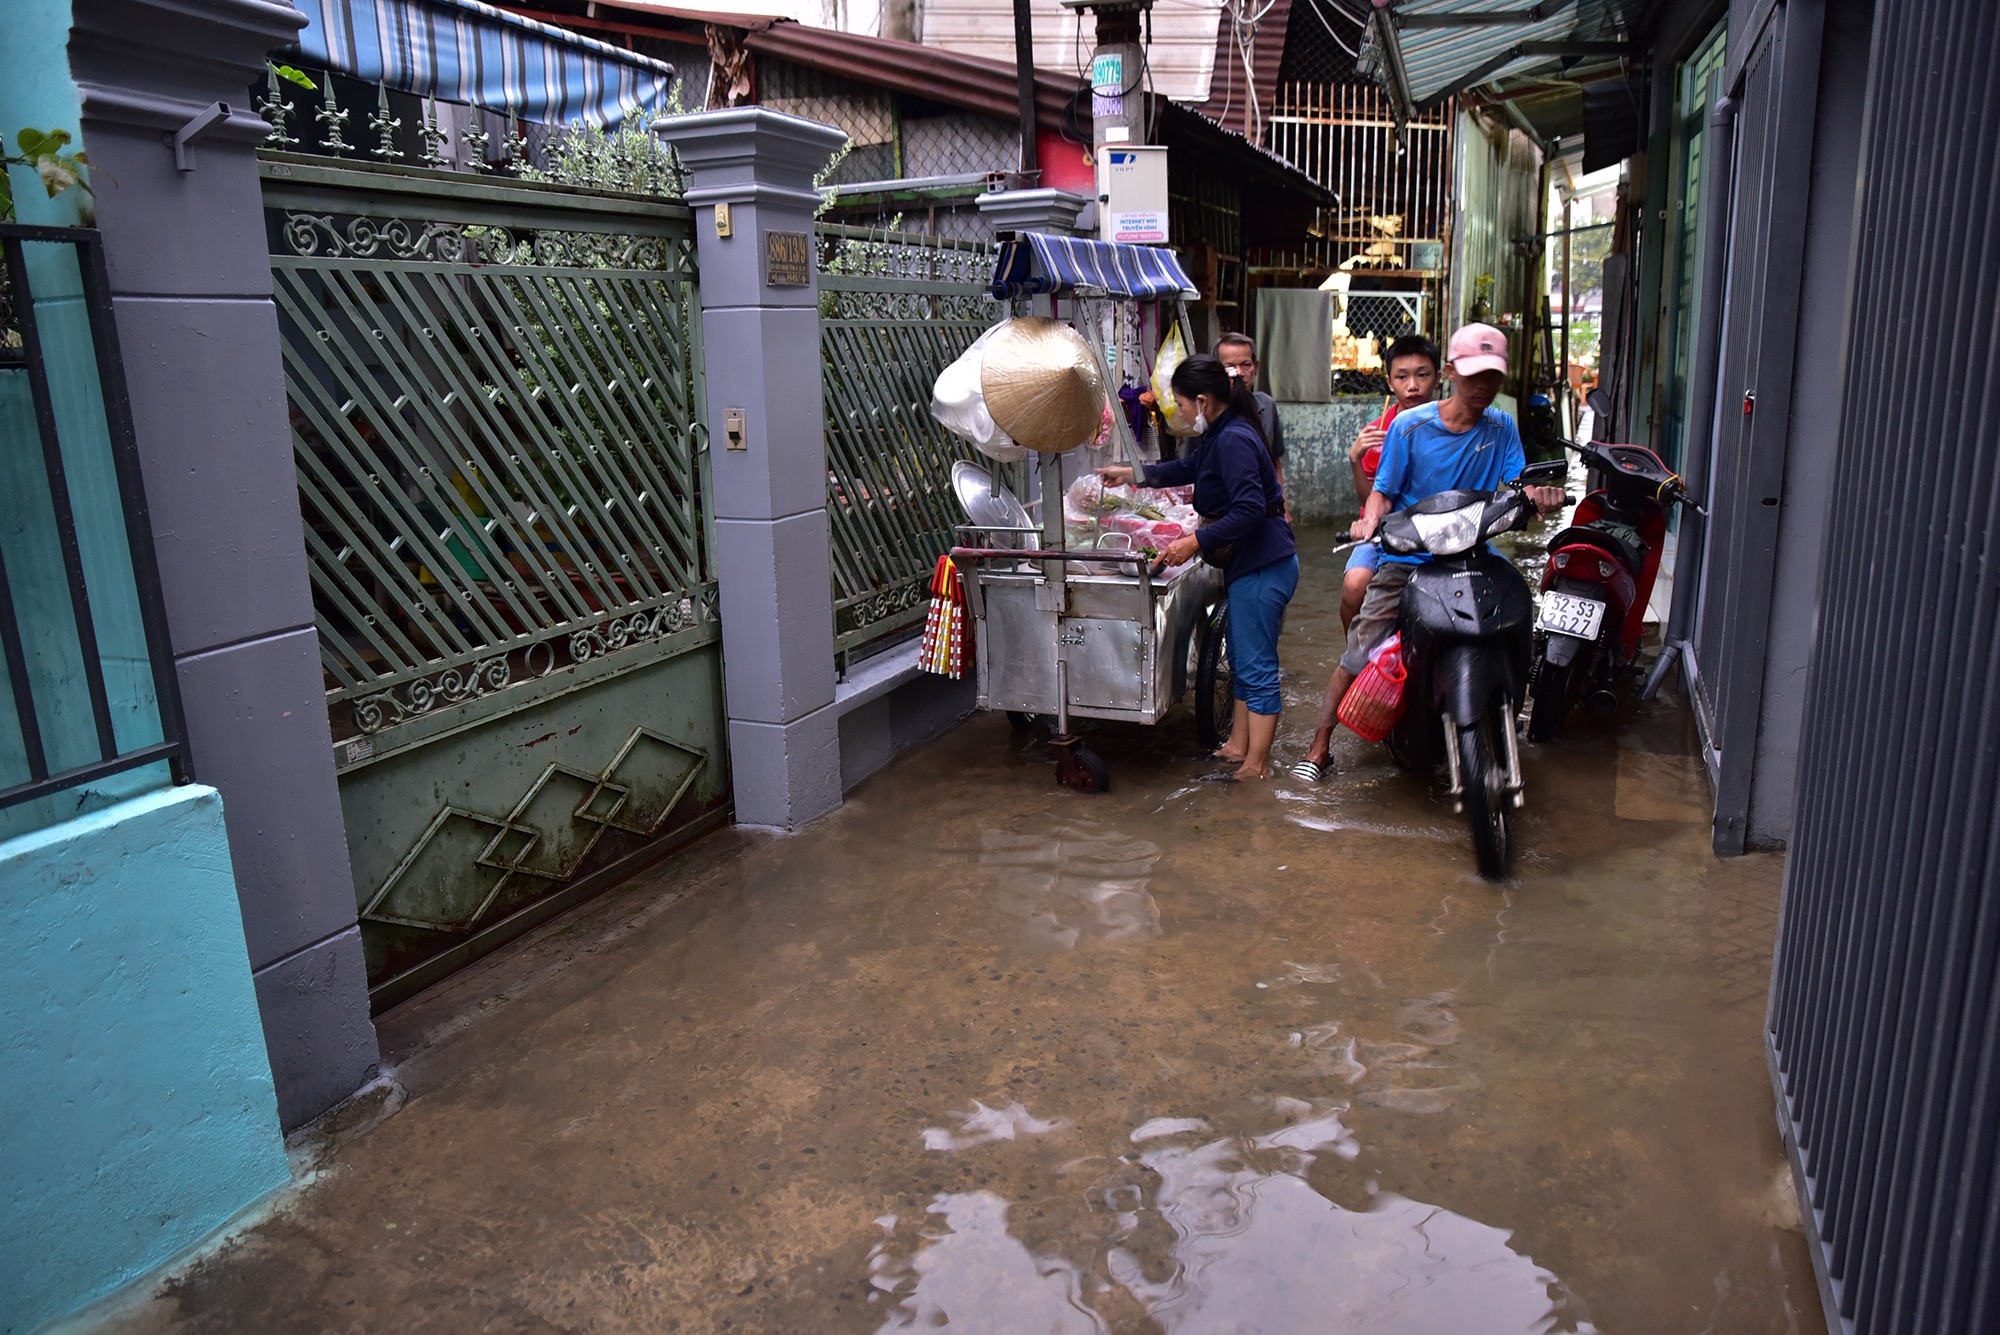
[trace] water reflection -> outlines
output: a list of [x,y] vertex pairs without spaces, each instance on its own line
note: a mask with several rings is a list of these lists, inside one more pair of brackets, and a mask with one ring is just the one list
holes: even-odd
[[1156,844],[1083,821],[1029,834],[990,829],[982,832],[980,862],[992,878],[991,902],[1001,912],[1026,922],[1031,935],[1050,948],[1070,950],[1085,934],[1117,941],[1161,935],[1159,908],[1147,887],[1162,851]]
[[1561,1281],[1507,1245],[1510,1234],[1433,1205],[1386,1193],[1374,1194],[1366,1210],[1349,1210],[1324,1197],[1304,1177],[1318,1153],[1351,1157],[1356,1148],[1335,1113],[1323,1113],[1267,1134],[1159,1144],[1140,1158],[1156,1177],[1149,1205],[1169,1229],[1165,1252],[1143,1245],[1143,1210],[1128,1211],[1129,1242],[1107,1256],[1109,1272],[1167,1330],[1183,1335],[1211,1332],[1293,1331],[1394,1332],[1398,1335],[1571,1331],[1595,1330],[1573,1319]]
[[[1203,1116],[1160,1117],[1143,1122],[1128,1134],[1133,1150],[1081,1188],[1080,1218],[1050,1229],[1061,1207],[1045,1199],[1025,1230],[1010,1227],[1010,1203],[994,1192],[938,1193],[917,1220],[881,1219],[885,1235],[868,1257],[873,1300],[891,1305],[881,1330],[944,1325],[972,1331],[1093,1331],[1144,1323],[1178,1335],[1287,1331],[1392,1332],[1396,1335],[1590,1331],[1557,1276],[1508,1246],[1511,1234],[1441,1207],[1369,1187],[1359,1209],[1338,1204],[1308,1180],[1316,1162],[1355,1160],[1361,1147],[1343,1121],[1346,1105],[1280,1097],[1267,1104],[1261,1127],[1220,1132]],[[1411,1028],[1452,1028],[1448,1014],[1412,1002]]]
[[894,1302],[893,1310],[877,1329],[886,1331],[945,1326],[966,1331],[1080,1333],[1106,1329],[1082,1301],[1082,1276],[1065,1261],[1034,1255],[1007,1231],[1008,1202],[987,1191],[937,1194],[912,1237],[899,1229],[894,1215],[880,1220],[888,1236],[869,1253],[871,1300]]
[[938,1126],[923,1130],[923,1143],[926,1150],[953,1152],[979,1145],[1014,1140],[1019,1136],[1045,1134],[1058,1126],[1059,1122],[1036,1119],[1020,1102],[1011,1102],[999,1110],[974,1100],[971,1112],[948,1114],[960,1124],[956,1131]]

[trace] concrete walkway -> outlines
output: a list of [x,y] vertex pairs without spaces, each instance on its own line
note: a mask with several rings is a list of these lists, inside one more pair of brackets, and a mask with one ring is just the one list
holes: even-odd
[[[1200,785],[1189,724],[1100,730],[1114,790],[1091,798],[1055,788],[1045,750],[982,715],[868,782],[840,813],[791,838],[728,833],[384,1018],[382,1036],[410,1102],[375,1128],[334,1138],[314,1178],[268,1218],[108,1321],[115,1331],[855,1331],[944,1324],[971,1331],[1779,1332],[1815,1327],[1819,1310],[1777,1135],[1759,1038],[1782,860],[1709,856],[1701,772],[1680,707],[1665,701],[1643,717],[1530,752],[1520,874],[1500,889],[1474,879],[1465,834],[1423,783],[1344,735],[1328,787]],[[1295,759],[1339,639],[1331,533],[1308,533],[1306,578],[1283,644],[1292,701],[1280,758]]]

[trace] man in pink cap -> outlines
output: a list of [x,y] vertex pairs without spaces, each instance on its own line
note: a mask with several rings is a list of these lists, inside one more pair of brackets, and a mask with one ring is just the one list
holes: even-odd
[[[1456,489],[1493,491],[1520,475],[1527,462],[1514,419],[1491,406],[1505,380],[1509,365],[1506,333],[1488,324],[1469,324],[1453,334],[1448,345],[1446,374],[1451,396],[1398,414],[1383,445],[1374,487],[1351,531],[1357,541],[1371,538],[1382,517],[1439,493]],[[1318,727],[1306,758],[1293,767],[1294,776],[1316,783],[1330,771],[1329,751],[1340,701],[1372,652],[1396,625],[1403,590],[1414,567],[1429,557],[1384,555],[1351,627],[1341,662],[1329,681]],[[1561,507],[1562,488],[1531,487],[1527,494],[1545,514]]]

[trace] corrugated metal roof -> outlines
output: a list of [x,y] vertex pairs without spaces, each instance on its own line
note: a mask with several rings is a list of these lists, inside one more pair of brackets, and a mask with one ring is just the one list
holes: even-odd
[[[1224,0],[1155,0],[1151,16],[1152,42],[1147,52],[1154,93],[1179,102],[1200,104],[1210,99],[1217,47],[1217,33]],[[1013,65],[1014,59],[1012,0],[925,0],[920,7],[921,40],[924,45]],[[1089,57],[1094,47],[1095,17],[1064,8],[1057,0],[1030,0],[1036,68],[1087,79]]]
[[[1252,139],[1262,140],[1261,125],[1253,128],[1249,123],[1251,101],[1245,90],[1254,88],[1261,119],[1268,119],[1274,107],[1287,38],[1293,0],[1224,0],[1225,12],[1218,23],[1215,44],[1215,72],[1206,101],[1198,109],[1209,118]],[[1261,10],[1261,15],[1252,26],[1243,21]],[[1246,74],[1243,61],[1247,54],[1251,70]]]
[[[564,14],[521,4],[505,6],[566,26],[636,34],[678,27],[683,38],[709,23],[744,31],[744,43],[754,52],[883,88],[1017,122],[1018,104],[1011,44],[1005,62],[925,46],[808,26],[786,19],[677,9],[651,0],[595,0],[587,13]],[[1166,99],[1161,122],[1164,134],[1195,151],[1216,156],[1215,169],[1242,173],[1320,205],[1332,199],[1325,188],[1291,164],[1195,111]],[[1037,121],[1042,129],[1090,135],[1091,119],[1087,83],[1071,71],[1036,70]],[[583,7],[583,0],[540,0],[540,4]]]
[[[1013,121],[1018,120],[1018,97],[1012,60],[1003,63],[936,48],[807,26],[785,20],[748,35],[745,42],[752,50],[860,81]],[[1059,129],[1079,89],[1074,75],[1036,70],[1037,121],[1045,129]],[[1090,119],[1087,95],[1076,114],[1086,135]]]
[[1242,155],[1234,162],[1218,157],[1213,164],[1217,170],[1231,172],[1250,167],[1249,180],[1263,179],[1299,196],[1316,207],[1332,206],[1338,197],[1327,187],[1279,155],[1249,141],[1240,132],[1224,127],[1199,111],[1167,101],[1160,123],[1167,142],[1204,154],[1235,153]]
[[[1513,0],[1399,0],[1388,11],[1400,50],[1402,75],[1412,103],[1420,106],[1472,86],[1515,76],[1562,60],[1560,55],[1518,50],[1523,44],[1611,40],[1634,29],[1653,6],[1652,0],[1543,0],[1539,5]],[[1487,17],[1540,12],[1541,18],[1515,23],[1438,27],[1409,21],[1462,15]]]

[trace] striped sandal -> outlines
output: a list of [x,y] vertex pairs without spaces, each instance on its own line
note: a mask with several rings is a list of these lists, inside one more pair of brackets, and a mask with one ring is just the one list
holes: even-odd
[[1332,775],[1335,769],[1330,757],[1322,761],[1315,761],[1308,758],[1295,763],[1290,769],[1290,774],[1301,781],[1312,784],[1319,784]]

